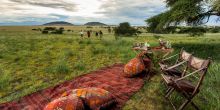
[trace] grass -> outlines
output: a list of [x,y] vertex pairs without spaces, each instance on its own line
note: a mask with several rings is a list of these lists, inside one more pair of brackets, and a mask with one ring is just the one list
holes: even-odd
[[[194,52],[196,56],[203,58],[212,57],[214,60],[206,77],[200,93],[194,100],[196,104],[198,104],[201,109],[209,109],[216,110],[220,109],[220,101],[219,97],[220,83],[218,79],[220,76],[219,72],[220,70],[220,54],[219,56],[220,48],[220,34],[207,34],[201,37],[185,37],[188,35],[180,34],[157,35],[149,34],[142,34],[139,38],[124,37],[116,41],[114,36],[111,34],[107,34],[107,29],[98,28],[98,27],[91,29],[94,30],[104,30],[104,36],[102,40],[93,37],[90,39],[85,38],[81,39],[78,33],[81,29],[87,29],[84,27],[66,27],[64,28],[74,30],[74,32],[66,32],[62,35],[43,35],[39,32],[31,31],[32,28],[39,28],[37,27],[25,27],[0,27],[0,53],[0,68],[2,76],[0,79],[0,103],[15,100],[21,97],[34,92],[60,83],[78,76],[105,66],[111,65],[115,63],[126,63],[132,58],[136,56],[135,52],[131,50],[131,47],[134,42],[147,41],[152,45],[157,45],[157,37],[171,41],[172,45],[175,49],[175,53],[183,47],[190,52]],[[145,82],[145,86],[126,103],[124,110],[151,110],[172,109],[168,102],[163,98],[164,90],[160,75],[158,70],[158,74],[153,77],[150,81]],[[186,109],[192,109],[189,105]],[[178,97],[177,101],[180,102]]]
[[1,86],[0,84],[0,90],[3,90],[11,84],[9,83],[12,78],[12,76],[8,73],[2,70],[0,70],[0,74],[2,75],[0,78],[0,82]]

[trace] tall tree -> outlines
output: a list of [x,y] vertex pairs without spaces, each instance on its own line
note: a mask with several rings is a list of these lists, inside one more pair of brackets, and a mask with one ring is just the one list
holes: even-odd
[[168,9],[168,10],[158,15],[152,17],[146,20],[149,26],[149,31],[154,32],[159,32],[168,27],[172,25],[177,25],[181,23],[185,23],[192,26],[203,24],[208,22],[211,16],[219,16],[220,19],[220,0],[167,0],[164,2],[166,2]]

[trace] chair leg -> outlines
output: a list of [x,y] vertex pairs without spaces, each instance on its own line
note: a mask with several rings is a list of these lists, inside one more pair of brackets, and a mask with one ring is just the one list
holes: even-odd
[[151,69],[147,69],[149,70],[145,69],[146,73],[144,77],[144,79],[148,81],[151,77],[150,75],[151,73]]
[[174,88],[171,88],[165,96],[167,99],[169,97],[174,90]]
[[191,100],[187,100],[189,99],[185,100],[185,102],[180,106],[178,110],[183,110],[186,106]]
[[173,88],[170,87],[168,87],[165,94],[166,94]]
[[191,105],[197,110],[199,110],[198,105],[197,107],[193,101],[191,101]]

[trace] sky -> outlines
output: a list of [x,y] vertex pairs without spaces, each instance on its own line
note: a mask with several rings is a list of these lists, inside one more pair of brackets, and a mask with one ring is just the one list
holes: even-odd
[[[114,25],[118,24],[122,22],[128,22],[134,25],[147,25],[144,21],[148,18],[158,14],[167,10],[166,5],[163,0],[0,0],[0,25],[39,25],[50,22],[55,21],[64,21],[72,23],[77,25],[84,24],[88,22],[102,22],[106,24]],[[220,25],[219,21],[218,24],[213,17],[208,24],[213,25]]]

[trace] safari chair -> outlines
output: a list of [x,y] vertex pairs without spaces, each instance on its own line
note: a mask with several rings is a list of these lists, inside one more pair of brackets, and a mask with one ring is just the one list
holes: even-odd
[[189,60],[187,64],[188,69],[184,72],[182,74],[188,73],[186,75],[182,75],[181,77],[162,74],[162,79],[163,77],[164,81],[171,89],[167,92],[165,97],[169,100],[174,109],[175,110],[177,110],[176,106],[173,104],[169,98],[171,94],[175,91],[181,94],[185,100],[182,105],[177,109],[179,110],[183,110],[189,102],[190,103],[191,103],[194,108],[198,110],[199,108],[193,103],[192,99],[199,93],[199,89],[203,81],[204,77],[207,72],[211,60],[209,59],[205,60],[192,56]]
[[[180,53],[174,55],[167,58],[161,59],[163,60],[159,62],[159,64],[161,71],[165,74],[173,76],[176,75],[174,76],[178,76],[180,77],[181,75],[185,75],[183,74],[182,74],[187,68],[187,62],[190,58],[193,55],[189,53],[182,49],[181,49]],[[170,63],[172,59],[176,57],[177,56],[179,57],[176,60],[174,59],[176,61],[172,64],[170,64]]]

